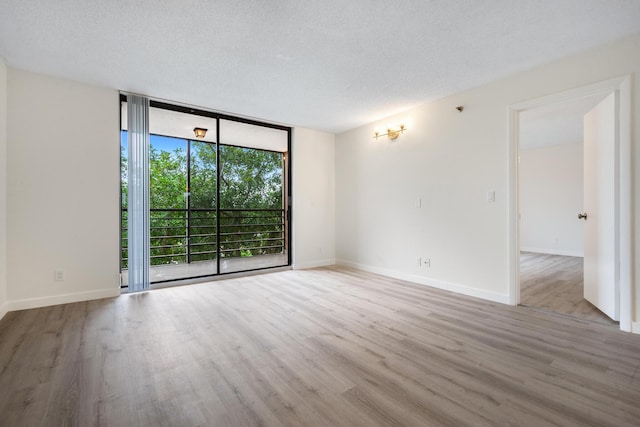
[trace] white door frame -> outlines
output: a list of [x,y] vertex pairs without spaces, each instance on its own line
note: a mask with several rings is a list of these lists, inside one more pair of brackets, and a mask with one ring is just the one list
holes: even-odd
[[631,80],[629,75],[620,77],[511,105],[508,108],[509,174],[509,193],[508,212],[509,220],[509,303],[514,306],[520,303],[519,264],[519,188],[518,179],[519,167],[518,163],[519,149],[519,113],[525,110],[588,96],[618,92],[618,109],[619,113],[618,132],[617,163],[616,167],[618,184],[617,205],[618,245],[617,249],[619,262],[618,269],[620,296],[620,330],[631,331],[633,306],[631,280],[632,267],[631,204],[631,96]]

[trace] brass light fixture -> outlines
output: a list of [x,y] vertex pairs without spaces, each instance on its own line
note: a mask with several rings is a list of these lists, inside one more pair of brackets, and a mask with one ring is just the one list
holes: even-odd
[[204,138],[208,129],[196,127],[193,130],[196,137],[199,138]]
[[374,139],[378,139],[380,137],[387,136],[390,140],[394,140],[398,138],[400,134],[404,132],[406,129],[404,124],[401,124],[399,128],[400,129],[396,129],[388,128],[386,133],[381,134],[377,131],[375,132]]

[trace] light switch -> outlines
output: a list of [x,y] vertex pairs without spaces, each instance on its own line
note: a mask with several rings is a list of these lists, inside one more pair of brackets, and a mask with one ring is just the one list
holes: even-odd
[[495,191],[488,191],[486,194],[486,201],[491,203],[494,202],[495,202]]

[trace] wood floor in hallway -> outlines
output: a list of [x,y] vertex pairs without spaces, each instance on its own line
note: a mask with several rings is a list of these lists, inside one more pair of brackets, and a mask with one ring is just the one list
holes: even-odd
[[345,268],[335,267],[281,272],[157,290],[114,298],[8,313],[0,322],[0,424],[10,426],[210,426],[370,426],[393,425],[416,426],[637,426],[640,419],[640,337],[603,324],[517,307],[507,306]]
[[583,297],[583,258],[566,256],[525,252],[520,253],[520,280],[521,304],[526,306],[545,310],[611,325],[619,324],[605,315]]

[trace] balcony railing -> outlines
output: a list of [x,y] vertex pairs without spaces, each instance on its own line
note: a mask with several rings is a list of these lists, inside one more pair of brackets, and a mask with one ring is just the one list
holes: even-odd
[[[221,258],[246,257],[250,256],[283,253],[285,249],[285,211],[281,209],[222,209],[218,211],[214,209],[150,209],[150,265],[157,265],[188,263],[200,261],[215,260],[219,252]],[[122,210],[122,268],[127,269],[127,210]]]

